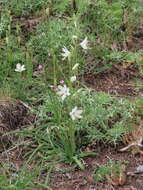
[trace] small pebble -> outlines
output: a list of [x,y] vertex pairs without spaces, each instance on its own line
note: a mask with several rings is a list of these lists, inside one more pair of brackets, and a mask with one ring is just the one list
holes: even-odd
[[143,165],[139,165],[136,169],[137,172],[139,173],[143,173]]

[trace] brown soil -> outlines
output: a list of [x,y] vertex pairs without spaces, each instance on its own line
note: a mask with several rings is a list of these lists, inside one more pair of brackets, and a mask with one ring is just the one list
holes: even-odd
[[136,88],[134,84],[134,80],[138,78],[141,82],[143,78],[143,77],[140,76],[138,71],[134,63],[132,66],[132,64],[125,68],[125,66],[121,64],[118,64],[108,71],[97,74],[91,73],[85,73],[84,76],[84,82],[87,86],[96,90],[97,91],[101,91],[109,93],[109,94],[122,95],[132,96],[139,95],[143,92],[143,88]]
[[[61,166],[61,171],[57,171],[52,174],[51,182],[51,186],[53,190],[59,189],[62,190],[142,190],[143,188],[143,174],[132,174],[136,171],[136,167],[143,164],[142,156],[138,155],[139,156],[134,156],[129,152],[120,153],[116,150],[118,149],[111,148],[107,148],[100,151],[98,156],[93,156],[83,160],[86,166],[86,170],[75,170],[68,172],[62,172],[62,169],[67,167],[65,165]],[[129,164],[127,166],[126,173],[127,177],[124,185],[114,186],[106,181],[105,179],[104,181],[95,183],[94,180],[95,174],[94,176],[95,171],[98,166],[105,165],[110,161],[115,161],[113,160],[117,160],[123,163],[123,162],[128,161]]]
[[13,134],[6,134],[8,133],[17,130],[21,129],[22,126],[26,124],[27,124],[28,118],[27,120],[28,108],[23,102],[19,101],[9,98],[4,97],[6,98],[0,98],[0,152],[2,151],[4,147],[6,147],[10,144],[15,140],[16,140],[17,136]]
[[[126,62],[124,61],[119,63],[113,64],[111,69],[109,69],[105,72],[97,73],[94,70],[94,61],[96,66],[96,60],[91,60],[91,58],[87,58],[87,66],[86,64],[84,69],[88,71],[84,73],[83,79],[83,83],[84,81],[85,85],[96,90],[97,91],[102,91],[106,92],[110,94],[121,95],[133,96],[137,95],[141,95],[143,91],[143,87],[137,89],[135,85],[134,86],[134,81],[135,79],[139,79],[142,84],[143,80],[143,76],[140,75],[139,70],[137,63],[133,62]],[[119,47],[118,48],[119,44],[115,44],[115,48],[112,49],[115,50],[115,51],[119,49],[120,51],[124,51],[135,52],[139,50],[143,50],[143,23],[142,21],[137,29],[137,31],[133,34],[132,38],[129,43],[124,44],[120,45],[123,47]],[[101,61],[101,66],[99,63],[99,67],[105,67],[108,63],[104,63],[104,61]]]

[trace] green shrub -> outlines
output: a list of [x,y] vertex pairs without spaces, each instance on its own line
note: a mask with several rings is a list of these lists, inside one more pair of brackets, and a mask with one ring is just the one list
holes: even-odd
[[79,37],[80,37],[80,32],[79,30],[75,28],[74,23],[56,18],[53,18],[40,24],[37,27],[35,35],[32,37],[29,43],[33,50],[36,59],[41,61],[41,62],[47,59],[48,59],[48,53],[50,53],[57,56],[57,60],[59,56],[60,59],[60,54],[62,50],[62,49],[65,45],[68,48],[71,44],[72,46],[72,36],[75,35]]
[[5,11],[1,13],[0,18],[0,38],[2,38],[6,36],[6,31],[7,33],[8,27],[9,27],[11,23],[11,19],[9,11]]
[[10,9],[13,14],[19,16],[28,16],[30,14],[35,12],[39,10],[51,2],[51,0],[19,0],[21,1],[13,0],[9,0],[11,1],[7,1],[3,3],[3,6],[7,8],[8,9]]
[[[46,159],[51,159],[52,154],[56,154],[57,159],[65,159],[71,161],[76,157],[80,157],[80,150],[82,146],[94,141],[109,142],[113,144],[117,144],[121,139],[122,135],[128,132],[132,128],[128,124],[129,120],[130,122],[134,116],[135,110],[134,104],[126,100],[113,98],[105,93],[96,93],[92,91],[82,89],[78,91],[75,89],[70,88],[71,95],[61,102],[58,96],[50,90],[45,97],[45,100],[39,111],[38,116],[44,124],[35,129],[32,133],[35,140],[39,145],[42,145],[41,152]],[[69,114],[74,106],[76,106],[82,110],[83,110],[82,117],[80,120],[72,121]]]
[[122,42],[127,40],[128,35],[133,32],[139,20],[135,19],[138,17],[139,18],[141,14],[140,2],[132,0],[132,1],[125,0],[115,1],[100,0],[98,1],[92,1],[86,10],[82,18],[86,28],[99,39],[100,37],[100,42],[104,47],[108,47],[114,42]]

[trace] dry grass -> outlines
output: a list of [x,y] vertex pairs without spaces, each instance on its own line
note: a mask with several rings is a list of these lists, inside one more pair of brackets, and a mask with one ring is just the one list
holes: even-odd
[[2,144],[4,143],[8,144],[14,140],[15,136],[16,135],[10,134],[6,134],[10,132],[21,128],[23,120],[26,115],[28,110],[27,109],[25,105],[21,102],[8,97],[9,98],[1,98],[0,101],[0,140]]

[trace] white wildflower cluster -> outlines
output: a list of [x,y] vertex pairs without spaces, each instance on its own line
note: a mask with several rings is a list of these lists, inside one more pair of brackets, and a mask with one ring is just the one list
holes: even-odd
[[[61,98],[63,102],[64,100],[67,96],[70,96],[70,92],[69,88],[65,85],[63,86],[59,85],[57,91],[57,93]],[[82,118],[81,113],[82,115],[83,110],[78,109],[76,105],[71,111],[69,114],[72,120],[81,119]],[[73,80],[71,81],[75,81],[76,79],[76,77],[74,76],[70,78]]]
[[[71,53],[65,46],[62,48],[63,53],[61,53],[62,58],[63,56],[62,60],[66,60],[65,59],[70,57]],[[88,44],[89,41],[87,40],[87,36],[80,44],[81,47],[85,50],[89,49]],[[77,36],[72,36],[75,38],[76,37],[77,39]]]
[[[57,89],[57,95],[59,95],[60,96],[62,101],[64,101],[66,97],[71,95],[70,90],[64,83],[65,82],[61,83],[63,85],[59,85]],[[82,115],[81,115],[83,111],[83,110],[78,109],[78,108],[76,105],[71,111],[69,114],[72,120],[74,120],[81,119],[82,117]],[[71,56],[71,52],[64,46],[62,49],[62,51],[61,56],[63,57],[62,60],[64,60],[70,57]],[[85,50],[89,49],[88,44],[87,36],[79,45]],[[74,74],[72,77],[71,75],[70,81],[71,83],[75,82],[77,78],[76,77]],[[79,64],[77,63],[73,66],[72,71],[74,71],[78,68]],[[76,38],[78,37],[73,35],[73,38],[78,39]]]

